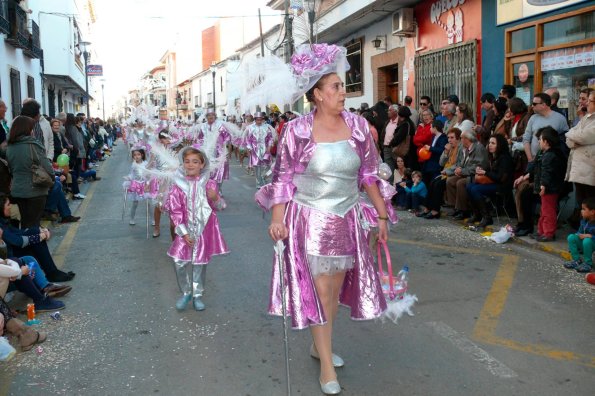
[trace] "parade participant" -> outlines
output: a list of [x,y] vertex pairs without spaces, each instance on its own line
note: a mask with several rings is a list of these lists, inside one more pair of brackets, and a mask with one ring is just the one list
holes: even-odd
[[171,189],[165,201],[164,208],[169,214],[172,224],[175,228],[176,236],[167,253],[173,259],[179,287],[183,294],[177,301],[176,306],[177,310],[183,310],[192,298],[195,311],[201,311],[206,308],[202,298],[205,286],[206,268],[212,256],[224,254],[229,252],[225,241],[222,236],[215,210],[222,205],[222,199],[218,194],[216,181],[209,178],[209,160],[205,153],[197,148],[190,146],[183,149],[181,153],[183,167],[177,174]]
[[145,194],[146,179],[142,173],[142,168],[146,168],[147,164],[145,150],[143,147],[133,147],[131,150],[131,156],[133,161],[130,173],[125,178],[123,186],[126,191],[127,195],[126,199],[131,202],[130,220],[129,223],[131,226],[136,224],[135,220],[134,220],[139,201],[146,199]]
[[[199,125],[196,144],[197,142],[201,148],[205,145],[205,140],[216,139],[215,152],[206,154],[212,158],[218,157],[227,151],[227,144],[231,143],[231,139],[232,139],[230,123],[223,122],[217,119],[216,112],[214,108],[208,108],[206,116],[207,122]],[[229,164],[227,158],[220,166],[214,169],[211,169],[211,177],[218,185],[219,191],[222,191],[222,186],[223,180],[229,180]]]
[[271,160],[270,150],[274,143],[275,130],[270,125],[264,122],[265,114],[262,112],[256,112],[254,116],[255,122],[247,127],[246,147],[250,152],[250,166],[255,169],[256,183],[256,188],[258,189],[265,185],[265,171]]
[[[307,99],[316,106],[312,112],[288,122],[279,144],[272,182],[256,192],[256,201],[264,209],[272,209],[272,217],[268,235],[275,241],[283,241],[285,247],[283,256],[289,311],[294,329],[310,328],[314,342],[310,350],[311,356],[320,360],[320,386],[324,394],[339,394],[341,389],[334,369],[344,364],[343,360],[332,352],[332,332],[339,301],[351,308],[351,317],[356,320],[374,319],[382,315],[387,307],[366,238],[367,234],[359,217],[359,188],[363,188],[376,210],[378,218],[378,239],[387,241],[389,216],[394,213],[387,211],[394,190],[378,177],[378,154],[365,119],[346,111],[344,107],[346,92],[340,77],[348,67],[345,48],[326,44],[304,44],[297,49],[291,64],[293,74],[298,81],[295,100],[306,92]],[[275,265],[271,286],[269,313],[282,316],[282,307],[279,268]],[[269,100],[278,104],[284,102]]]
[[[149,183],[149,189],[148,196],[150,197],[153,208],[153,219],[152,224],[153,228],[153,232],[152,236],[155,238],[160,236],[160,230],[161,208],[166,194],[169,188],[169,184],[155,177],[151,177]],[[159,148],[167,150],[171,142],[171,137],[167,132],[167,130],[161,130],[158,135],[158,142],[153,148],[153,152]],[[164,171],[164,164],[160,157],[151,153],[148,165],[148,169],[155,169],[159,171]]]
[[[246,149],[246,143],[245,138],[241,140],[243,141],[238,142],[239,152],[239,159],[241,167],[243,167],[245,158],[248,157],[248,153]],[[245,121],[243,122],[241,127],[242,135],[245,136],[246,130],[249,126],[253,124],[254,120],[253,116],[248,113],[245,116]],[[253,174],[253,170],[249,161],[246,169],[246,173]]]

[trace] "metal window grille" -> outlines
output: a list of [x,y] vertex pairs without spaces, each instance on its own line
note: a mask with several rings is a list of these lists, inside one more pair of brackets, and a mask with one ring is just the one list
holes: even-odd
[[[476,109],[477,83],[477,45],[476,40],[455,45],[445,49],[436,50],[422,55],[416,56],[415,60],[416,98],[426,95],[430,97],[435,105],[439,103],[450,94],[457,94],[460,102],[469,104],[474,113]],[[438,111],[438,106],[434,109]]]
[[27,90],[28,98],[32,98],[35,99],[35,87],[34,78],[30,76],[27,76]]
[[11,104],[12,116],[15,117],[20,114],[21,106],[21,91],[20,76],[20,72],[15,69],[11,69],[10,72],[11,97]]

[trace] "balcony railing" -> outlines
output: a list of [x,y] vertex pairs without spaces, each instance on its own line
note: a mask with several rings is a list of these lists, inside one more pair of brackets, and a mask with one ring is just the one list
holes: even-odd
[[9,34],[10,30],[9,16],[8,9],[8,0],[0,0],[0,33]]
[[40,36],[39,27],[35,21],[30,20],[30,29],[31,33],[29,42],[27,47],[23,49],[24,54],[32,58],[37,58],[42,59],[42,50],[40,46]]
[[27,16],[24,10],[14,1],[10,1],[8,4],[8,11],[10,30],[6,39],[7,42],[17,48],[28,48],[31,34],[27,28]]

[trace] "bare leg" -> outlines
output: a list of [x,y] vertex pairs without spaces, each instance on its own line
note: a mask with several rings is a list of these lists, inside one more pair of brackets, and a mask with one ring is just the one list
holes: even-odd
[[326,316],[327,322],[325,325],[310,327],[315,347],[320,357],[320,382],[325,383],[336,379],[336,373],[332,361],[332,329],[334,320],[338,310],[338,301],[339,295],[344,278],[346,272],[342,272],[332,275],[322,275],[315,278],[314,283]]

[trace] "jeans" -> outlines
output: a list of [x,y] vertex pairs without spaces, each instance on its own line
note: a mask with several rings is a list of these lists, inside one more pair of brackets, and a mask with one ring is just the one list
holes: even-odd
[[388,181],[391,185],[393,183],[394,177],[394,172],[396,165],[395,161],[392,154],[392,148],[389,146],[383,146],[383,150],[384,162],[390,167],[391,171],[391,175]]
[[80,177],[84,179],[91,178],[92,178],[95,180],[97,176],[96,175],[96,171],[93,169],[88,169],[80,174]]
[[418,210],[420,205],[424,202],[425,198],[420,195],[421,194],[408,192],[406,194],[406,199],[407,203],[406,205],[407,209],[409,209]]
[[64,194],[62,190],[62,185],[58,180],[54,184],[47,197],[45,208],[46,211],[53,212],[57,210],[62,218],[67,217],[72,215]]
[[580,259],[580,253],[582,250],[583,256],[583,262],[588,265],[593,266],[592,256],[595,243],[592,238],[588,238],[580,239],[577,234],[570,234],[567,238],[569,250],[571,254],[572,259],[576,261]]
[[30,256],[24,256],[20,258],[30,269],[34,274],[33,281],[38,288],[42,290],[50,283],[47,279],[43,271],[34,257]]
[[496,183],[488,184],[484,184],[470,183],[466,186],[468,198],[474,201],[480,201],[488,196],[494,196],[498,190],[498,186]]
[[404,207],[406,206],[407,200],[405,188],[397,184],[396,187],[397,193],[394,197],[394,202],[395,202],[397,206]]
[[35,244],[30,245],[24,248],[21,248],[16,246],[12,246],[13,254],[15,257],[32,256],[37,261],[45,273],[46,274],[51,274],[55,273],[59,271],[54,262],[46,242],[42,241],[41,243]]

